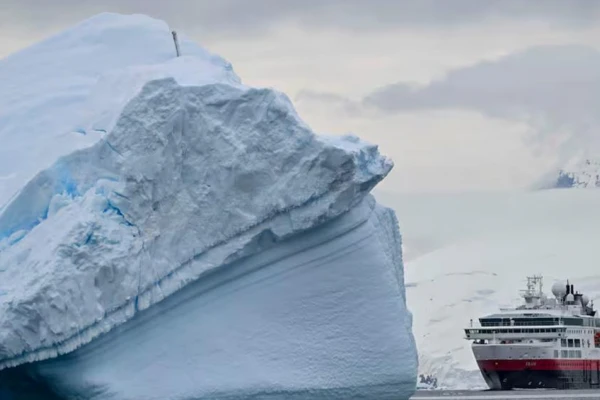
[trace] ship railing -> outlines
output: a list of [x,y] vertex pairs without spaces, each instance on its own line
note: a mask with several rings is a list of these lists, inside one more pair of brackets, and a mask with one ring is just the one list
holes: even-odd
[[536,327],[519,328],[511,327],[507,327],[506,329],[498,328],[484,328],[480,327],[476,328],[469,328],[465,329],[465,339],[472,340],[490,340],[498,338],[515,339],[556,339],[564,336],[566,328],[562,327],[558,328],[554,327],[550,328],[542,326]]

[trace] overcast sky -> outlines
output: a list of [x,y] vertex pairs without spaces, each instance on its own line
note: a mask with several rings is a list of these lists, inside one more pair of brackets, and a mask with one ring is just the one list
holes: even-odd
[[524,188],[545,172],[582,151],[593,153],[600,120],[600,1],[592,0],[467,0],[209,0],[0,0],[0,58],[100,12],[144,13],[167,21],[172,27],[195,39],[198,43],[229,60],[242,80],[251,85],[273,87],[288,94],[305,120],[318,132],[339,134],[351,132],[380,145],[382,151],[393,159],[396,165],[390,177],[382,183],[382,188],[398,191],[452,191]]

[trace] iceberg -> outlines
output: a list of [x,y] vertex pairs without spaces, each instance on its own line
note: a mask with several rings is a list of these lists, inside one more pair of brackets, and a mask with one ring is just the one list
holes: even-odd
[[[38,159],[30,154],[2,163],[3,172],[17,188],[0,190],[6,201],[0,210],[0,370],[0,374],[16,371],[44,385],[61,398],[112,399],[365,398],[409,398],[415,390],[417,362],[411,315],[406,306],[400,232],[394,212],[378,204],[369,192],[389,173],[393,164],[372,145],[352,135],[337,137],[315,135],[296,113],[288,98],[277,91],[244,86],[227,62],[183,40],[182,57],[176,57],[168,26],[147,17],[102,14],[0,63],[0,77],[41,57],[71,71],[46,71],[41,76],[63,75],[51,92],[33,102],[17,101],[17,89],[10,103],[22,105],[0,115],[0,122],[11,121],[0,132],[2,140],[10,140],[21,121],[32,128],[21,133],[17,145],[41,139],[34,147],[51,145],[47,155]],[[41,81],[26,86],[25,98],[45,84]],[[86,140],[52,140],[60,136],[84,136]]]

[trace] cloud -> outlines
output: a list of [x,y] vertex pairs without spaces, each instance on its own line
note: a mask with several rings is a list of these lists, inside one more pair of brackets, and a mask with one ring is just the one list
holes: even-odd
[[569,153],[593,145],[595,151],[600,150],[600,74],[600,51],[586,46],[565,45],[536,47],[490,62],[482,62],[472,66],[451,71],[443,78],[421,87],[414,87],[405,83],[392,84],[378,89],[361,101],[362,107],[375,109],[385,113],[409,112],[428,109],[453,109],[474,110],[491,117],[525,122],[537,129],[537,138],[543,141],[554,138],[560,134],[570,134],[562,149]]
[[51,28],[73,23],[101,11],[109,11],[129,13],[145,13],[163,19],[187,31],[197,31],[210,35],[232,33],[248,33],[265,31],[271,26],[288,22],[298,23],[307,27],[362,29],[387,29],[393,27],[429,27],[452,26],[492,19],[529,20],[565,24],[573,26],[589,26],[597,22],[600,17],[600,0],[555,0],[533,1],[511,0],[417,0],[369,0],[251,0],[170,0],[105,0],[100,2],[89,0],[56,0],[50,1],[28,0],[4,0],[0,17],[0,27],[24,26],[39,29]]
[[[3,0],[0,15],[0,57],[100,12],[143,13],[167,21],[169,25],[230,60],[244,81],[252,85],[274,87],[294,96],[301,115],[318,131],[334,133],[352,132],[380,145],[398,163],[387,184],[397,188],[472,188],[520,185],[547,166],[521,140],[531,129],[520,121],[536,122],[539,136],[551,137],[557,126],[580,124],[579,130],[592,132],[595,125],[592,90],[568,79],[581,78],[600,70],[596,65],[585,70],[585,64],[596,57],[595,50],[580,48],[570,56],[552,48],[538,48],[548,56],[532,56],[529,62],[524,52],[498,60],[500,55],[543,44],[588,43],[595,46],[600,16],[600,1],[444,0],[170,0]],[[538,73],[545,68],[556,68],[560,73]],[[438,79],[425,86],[416,86],[409,82],[428,82]],[[564,56],[572,65],[556,63]],[[593,120],[585,126],[583,115]],[[496,61],[489,63],[477,63],[483,59]],[[505,70],[513,64],[514,73]],[[519,71],[529,65],[529,72]],[[583,82],[595,81],[592,76]],[[440,169],[445,177],[439,180]]]
[[315,91],[306,89],[300,91],[294,100],[298,103],[323,103],[330,107],[334,107],[340,112],[357,117],[364,114],[365,110],[359,102],[353,101],[339,94]]

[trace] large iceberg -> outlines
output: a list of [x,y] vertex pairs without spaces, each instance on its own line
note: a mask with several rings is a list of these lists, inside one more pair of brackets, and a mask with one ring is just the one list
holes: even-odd
[[[406,307],[400,236],[394,212],[377,204],[369,192],[393,167],[377,148],[354,136],[336,137],[317,136],[300,120],[287,97],[275,91],[244,86],[228,63],[184,40],[183,57],[176,58],[168,26],[144,16],[99,15],[68,31],[0,62],[0,77],[27,74],[23,67],[44,58],[46,69],[38,80],[22,77],[8,84],[7,112],[0,113],[0,138],[5,142],[18,138],[0,168],[8,183],[0,193],[7,202],[0,209],[0,370],[14,371],[49,386],[54,393],[69,399],[373,398],[409,398],[415,389],[417,361],[411,315]],[[24,151],[32,140],[35,153]],[[21,96],[15,82],[23,84]],[[34,93],[36,101],[24,101]]]

